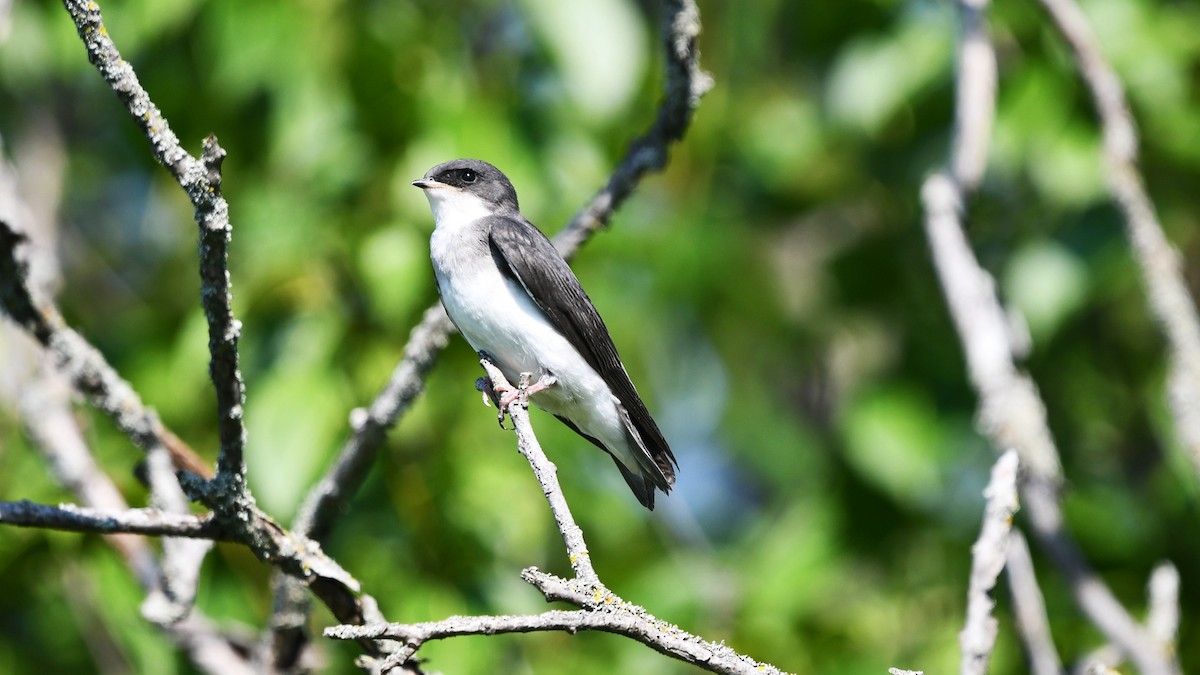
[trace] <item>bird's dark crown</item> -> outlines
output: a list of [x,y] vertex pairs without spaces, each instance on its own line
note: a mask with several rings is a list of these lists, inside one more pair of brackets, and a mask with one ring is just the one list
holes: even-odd
[[476,159],[456,159],[435,166],[426,173],[424,179],[436,181],[476,195],[485,200],[502,206],[507,205],[519,211],[517,196],[515,189],[505,174],[488,162]]

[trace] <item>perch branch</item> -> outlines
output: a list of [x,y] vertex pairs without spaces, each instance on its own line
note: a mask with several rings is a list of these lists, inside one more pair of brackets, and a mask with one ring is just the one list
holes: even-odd
[[994,466],[989,484],[985,490],[986,506],[980,535],[972,550],[972,567],[969,586],[966,624],[959,636],[963,654],[960,671],[963,675],[985,675],[998,632],[998,623],[992,614],[995,603],[990,595],[1004,566],[1014,516],[1018,508],[1017,489],[1018,458],[1015,451],[1009,450],[1003,454]]
[[755,662],[722,645],[704,641],[650,615],[640,608],[622,603],[604,609],[554,610],[535,615],[452,617],[440,621],[415,624],[389,624],[370,626],[337,626],[326,629],[324,636],[337,639],[383,638],[403,641],[406,650],[414,651],[425,642],[459,636],[558,631],[573,633],[581,631],[598,631],[622,635],[646,645],[665,655],[697,666],[711,672],[732,675],[778,675],[782,672],[770,665]]
[[[543,452],[529,421],[527,403],[522,393],[521,405],[508,407],[508,412],[517,434],[519,451],[529,463],[548,503],[564,543],[568,557],[577,580],[583,584],[595,586],[599,591],[606,591],[601,584],[592,565],[582,531],[574,520],[557,479],[557,468]],[[481,358],[480,362],[496,391],[511,387],[500,369],[486,358]],[[523,393],[529,385],[524,375],[519,385]]]
[[[325,629],[326,637],[341,639],[385,638],[403,642],[401,649],[386,659],[368,664],[373,671],[384,673],[396,664],[412,658],[425,642],[459,636],[548,631],[602,631],[626,636],[668,656],[712,672],[730,675],[773,675],[783,673],[772,665],[758,662],[723,645],[707,641],[651,615],[643,608],[623,600],[604,586],[593,569],[581,531],[571,515],[557,478],[556,468],[543,452],[529,421],[527,401],[523,395],[507,408],[518,438],[518,449],[529,463],[550,506],[576,576],[572,579],[565,579],[530,568],[523,571],[522,578],[540,590],[548,601],[565,601],[582,609],[571,611],[550,611],[535,615],[452,617],[441,621],[413,624],[344,625]],[[480,361],[496,391],[511,387],[504,375],[485,358]],[[520,386],[522,392],[528,385],[528,374],[523,374]]]
[[1072,52],[1079,74],[1091,93],[1103,132],[1103,149],[1110,192],[1124,217],[1126,228],[1152,310],[1165,335],[1169,350],[1169,398],[1178,433],[1196,469],[1200,473],[1200,318],[1183,274],[1179,257],[1164,233],[1138,168],[1138,134],[1119,79],[1102,55],[1098,41],[1085,14],[1074,0],[1042,0],[1042,4]]

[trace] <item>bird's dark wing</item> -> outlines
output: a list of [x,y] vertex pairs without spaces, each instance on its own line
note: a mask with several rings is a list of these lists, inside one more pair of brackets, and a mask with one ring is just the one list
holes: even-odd
[[623,365],[605,324],[571,269],[546,236],[528,221],[514,217],[494,216],[487,222],[492,254],[501,272],[519,282],[535,303],[600,376],[621,403],[636,434],[631,434],[631,444],[645,452],[644,462],[640,461],[643,476],[665,492],[673,485],[676,461],[668,444],[640,398]]

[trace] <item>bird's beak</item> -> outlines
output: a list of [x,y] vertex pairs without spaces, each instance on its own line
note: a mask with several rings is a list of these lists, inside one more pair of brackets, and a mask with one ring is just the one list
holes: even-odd
[[423,178],[414,181],[410,184],[423,190],[438,187],[444,187],[445,184],[435,180]]

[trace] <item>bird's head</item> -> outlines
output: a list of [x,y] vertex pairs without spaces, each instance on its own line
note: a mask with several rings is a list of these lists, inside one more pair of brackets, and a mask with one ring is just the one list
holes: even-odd
[[489,163],[475,159],[457,159],[434,166],[420,179],[413,181],[413,185],[423,190],[438,220],[443,213],[455,212],[464,213],[478,212],[485,215],[519,211],[516,191],[507,177],[498,169]]

